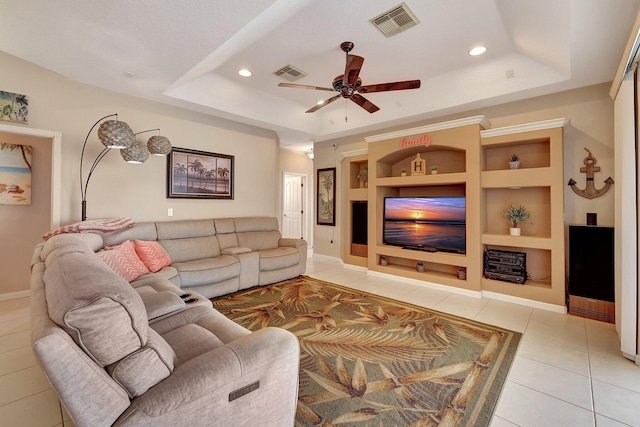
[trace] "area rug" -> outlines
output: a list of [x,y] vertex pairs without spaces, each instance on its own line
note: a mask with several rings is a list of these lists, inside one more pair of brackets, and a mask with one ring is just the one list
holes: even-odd
[[373,426],[488,426],[521,337],[519,333],[356,290],[304,276],[268,286],[255,288],[212,300],[215,308],[236,322],[251,330],[272,326],[288,329],[299,338],[301,350],[299,399],[296,420],[296,426],[337,425]]

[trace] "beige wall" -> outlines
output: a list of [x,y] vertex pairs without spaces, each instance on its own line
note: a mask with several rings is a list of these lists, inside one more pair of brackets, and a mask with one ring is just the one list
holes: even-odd
[[[32,146],[31,205],[0,205],[0,269],[2,273],[0,281],[0,293],[11,293],[23,291],[28,289],[31,257],[34,246],[42,240],[42,235],[50,229],[51,196],[51,167],[52,145],[51,139],[5,133],[0,132],[0,143],[27,145]],[[2,184],[12,184],[6,182]]]
[[[599,190],[608,176],[614,177],[613,102],[609,96],[610,82],[593,86],[496,106],[472,110],[462,113],[385,129],[380,131],[339,139],[319,142],[315,144],[315,168],[341,167],[337,157],[342,153],[368,148],[363,137],[377,134],[460,118],[483,115],[489,119],[493,128],[502,127],[558,118],[569,118],[572,124],[565,130],[564,166],[565,182],[572,178],[576,181],[579,188],[585,188],[585,174],[579,171],[587,154],[584,148],[590,149],[602,171],[595,174],[595,185]],[[577,196],[567,184],[565,191],[565,224],[584,224],[587,211],[598,213],[598,225],[614,225],[614,191],[610,190],[602,197],[590,200]],[[340,257],[341,239],[341,204],[337,203],[337,227],[316,226],[314,236],[314,253],[334,257]],[[337,199],[341,200],[341,174],[338,172]]]
[[[0,72],[1,90],[29,95],[29,128],[62,131],[61,212],[61,224],[67,224],[81,220],[79,163],[82,144],[91,126],[100,118],[109,114],[118,113],[119,119],[128,123],[135,132],[160,127],[163,135],[169,138],[173,146],[235,155],[235,200],[187,200],[166,198],[166,158],[152,156],[144,165],[130,165],[123,161],[118,152],[110,152],[99,165],[90,182],[87,199],[89,219],[94,218],[125,216],[137,221],[168,220],[167,209],[174,208],[174,219],[259,215],[279,216],[281,209],[282,170],[277,136],[273,132],[93,87],[77,83],[45,69],[0,52]],[[282,162],[286,170],[312,170],[307,156],[284,153]],[[90,137],[85,155],[85,169],[89,166],[102,147],[94,130]],[[28,289],[28,283],[15,283],[6,279],[9,273],[3,269],[3,277],[0,281],[0,294]],[[2,248],[8,246],[3,235]],[[41,236],[43,231],[39,229],[34,235]],[[32,250],[28,251],[27,266]],[[16,238],[10,237],[11,246]],[[28,242],[31,249],[36,243]]]
[[[79,163],[81,147],[87,133],[95,121],[108,114],[119,113],[119,119],[128,123],[135,132],[160,127],[162,134],[170,139],[173,146],[235,155],[235,200],[187,200],[166,198],[166,158],[152,156],[144,165],[130,165],[123,161],[118,152],[110,152],[99,165],[91,179],[87,199],[89,219],[105,217],[126,216],[138,221],[167,220],[167,208],[174,208],[173,219],[276,214],[276,181],[279,151],[276,135],[272,132],[205,115],[80,84],[42,68],[0,52],[0,78],[3,90],[29,95],[29,127],[62,132],[61,223],[66,224],[80,220],[80,194]],[[90,137],[85,155],[85,169],[89,166],[102,147],[94,130]]]

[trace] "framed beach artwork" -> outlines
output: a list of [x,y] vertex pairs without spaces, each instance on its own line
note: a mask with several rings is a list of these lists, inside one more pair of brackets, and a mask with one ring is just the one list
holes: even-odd
[[5,205],[31,205],[31,200],[32,146],[4,143],[0,142],[0,204]]
[[233,191],[234,187],[233,179],[234,175],[234,156],[174,147],[167,158],[167,198],[223,199],[234,199]]
[[317,174],[317,225],[326,225],[335,226],[336,194],[335,180],[336,176],[336,167],[332,168],[318,169]]
[[15,93],[0,91],[0,120],[25,124],[28,124],[28,97],[25,95]]

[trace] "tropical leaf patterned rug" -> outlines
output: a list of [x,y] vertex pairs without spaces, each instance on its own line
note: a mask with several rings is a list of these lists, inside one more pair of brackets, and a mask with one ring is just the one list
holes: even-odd
[[294,333],[300,339],[301,357],[299,398],[296,426],[336,425],[375,426],[488,426],[516,350],[521,334],[511,331],[370,294],[304,276],[268,286],[251,289],[213,300],[214,308],[252,331],[268,326],[281,327]]

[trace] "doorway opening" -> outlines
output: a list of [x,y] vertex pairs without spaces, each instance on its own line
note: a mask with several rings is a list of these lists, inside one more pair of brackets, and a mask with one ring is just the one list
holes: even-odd
[[284,172],[283,183],[283,192],[282,229],[282,236],[290,238],[303,238],[311,245],[310,227],[311,215],[307,214],[312,211],[309,205],[311,198],[308,194],[308,175],[289,172]]

